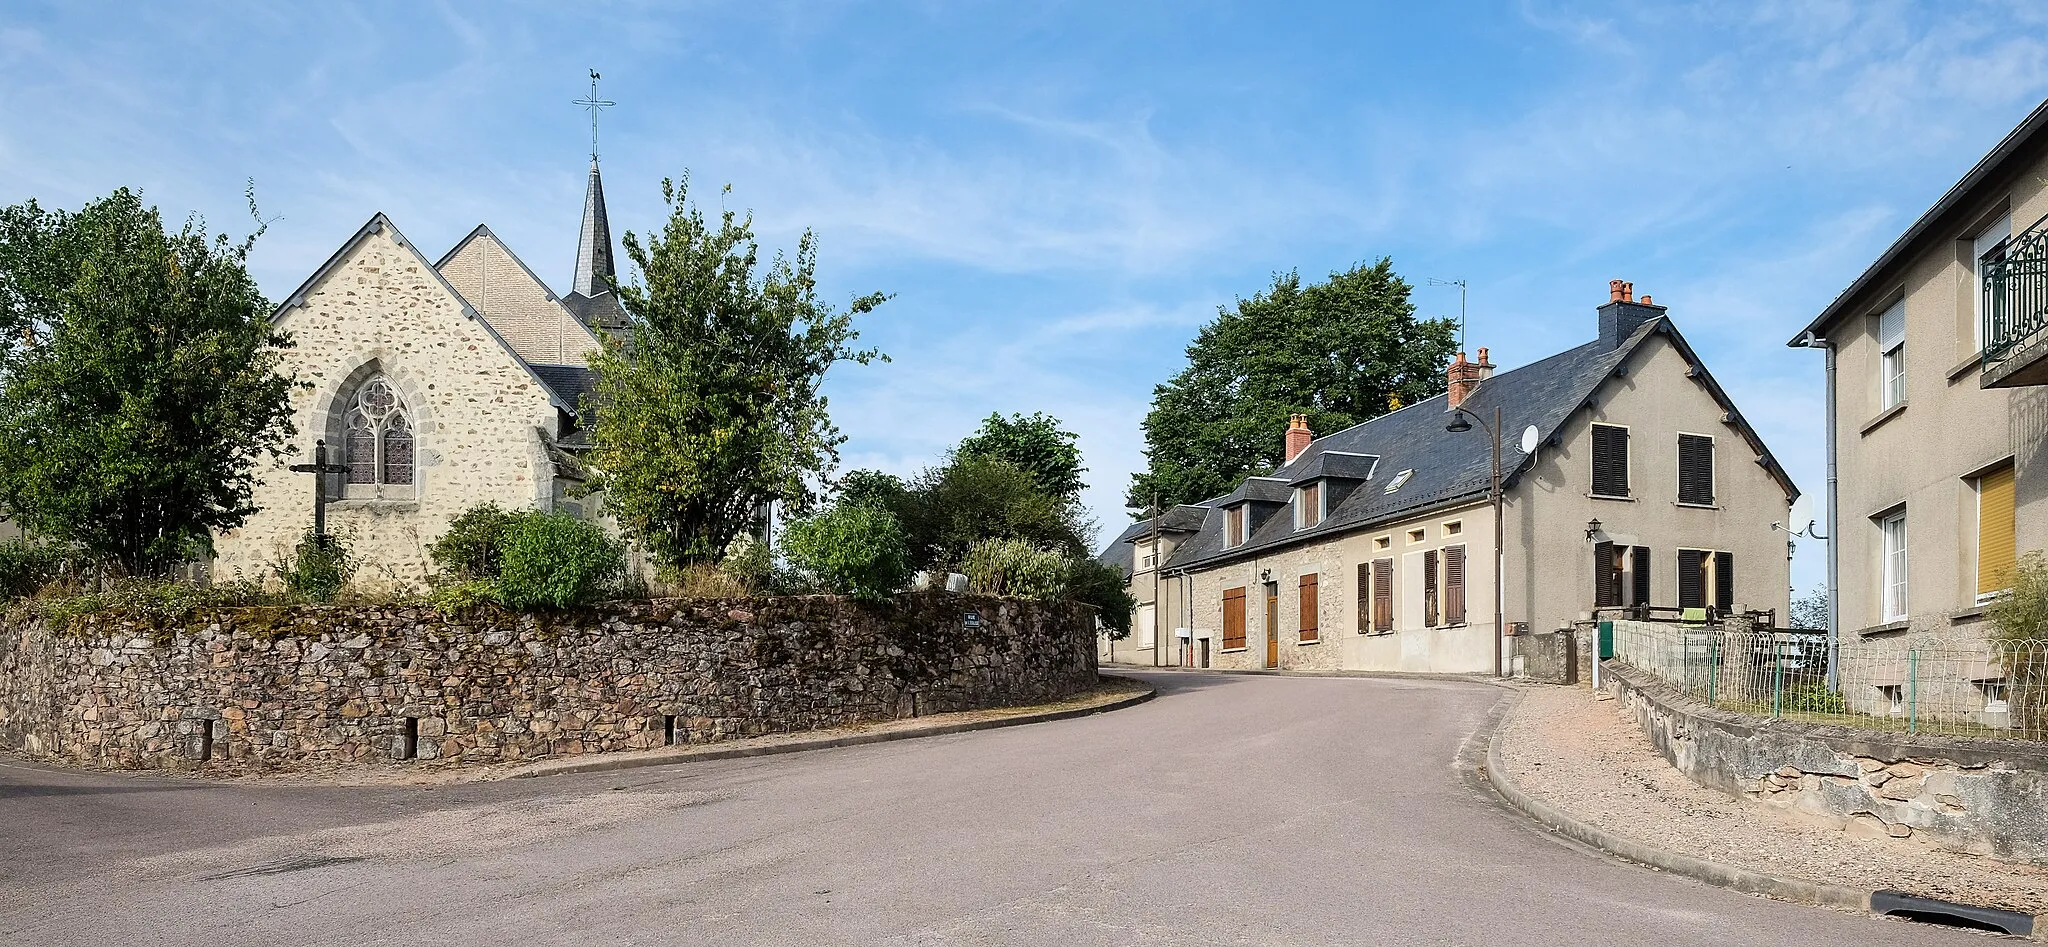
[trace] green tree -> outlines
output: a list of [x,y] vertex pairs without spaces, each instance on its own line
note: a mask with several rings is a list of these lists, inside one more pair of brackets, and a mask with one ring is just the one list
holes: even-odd
[[1093,530],[1080,503],[1047,495],[1029,472],[1005,460],[956,452],[945,465],[925,470],[912,485],[913,498],[905,529],[911,543],[914,564],[920,569],[958,569],[974,543],[991,539],[1017,539],[1071,556],[1087,555],[1087,538]]
[[840,360],[868,364],[878,352],[854,349],[853,317],[870,312],[887,298],[879,293],[855,298],[847,312],[836,311],[816,296],[816,237],[806,230],[793,257],[760,264],[750,217],[723,210],[715,224],[688,201],[687,177],[681,182],[664,180],[661,193],[672,209],[664,229],[643,239],[628,231],[622,243],[644,282],[619,288],[630,326],[626,339],[610,339],[591,361],[597,372],[592,458],[608,509],[659,563],[672,569],[718,558],[736,535],[753,527],[764,504],[779,501],[790,514],[806,513],[816,502],[810,483],[830,477],[843,437],[832,423],[819,387],[827,371]]
[[962,441],[956,449],[959,455],[985,457],[1005,461],[1027,472],[1043,492],[1057,500],[1076,501],[1085,486],[1081,453],[1076,445],[1077,435],[1063,429],[1058,419],[1042,413],[1029,415],[1015,414],[1008,418],[992,412],[975,434]]
[[291,435],[288,394],[293,382],[278,371],[286,338],[270,322],[271,307],[245,269],[255,235],[239,243],[208,235],[196,217],[172,233],[138,194],[122,188],[73,212],[45,210],[33,201],[0,209],[0,462],[0,499],[31,534],[70,543],[135,575],[158,575],[209,546],[212,531],[236,528],[255,510],[250,498],[259,463],[284,456]]
[[1802,629],[1824,629],[1828,627],[1829,596],[1825,586],[1816,586],[1803,595],[1796,596],[1791,600],[1788,620],[1791,627]]
[[1276,276],[1270,289],[1217,314],[1187,350],[1188,366],[1155,391],[1154,406],[1144,421],[1149,469],[1134,476],[1126,505],[1144,510],[1156,495],[1163,506],[1196,502],[1229,492],[1247,476],[1268,472],[1284,458],[1284,432],[1290,414],[1307,414],[1312,429],[1329,434],[1446,390],[1445,367],[1456,346],[1456,324],[1448,319],[1416,319],[1408,284],[1394,274],[1389,258],[1334,274],[1325,282],[1304,286],[1297,272]]
[[869,504],[841,502],[813,516],[790,523],[784,531],[783,551],[795,569],[820,587],[870,603],[883,601],[908,584],[912,572],[901,529],[890,512]]

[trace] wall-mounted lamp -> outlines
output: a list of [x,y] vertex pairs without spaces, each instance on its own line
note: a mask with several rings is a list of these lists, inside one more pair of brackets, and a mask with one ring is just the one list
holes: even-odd
[[1260,575],[1262,582],[1269,582],[1271,579],[1272,573],[1270,569],[1262,569]]
[[1600,533],[1602,526],[1601,521],[1596,518],[1588,521],[1586,532],[1586,537],[1590,540]]

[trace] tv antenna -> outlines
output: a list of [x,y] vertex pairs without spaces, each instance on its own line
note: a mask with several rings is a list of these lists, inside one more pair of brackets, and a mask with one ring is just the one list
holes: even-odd
[[1459,288],[1460,294],[1459,344],[1461,350],[1465,347],[1466,335],[1466,298],[1468,287],[1467,281],[1463,279],[1449,280],[1431,277],[1426,280],[1427,285],[1438,286],[1455,286]]
[[601,74],[593,69],[589,71],[590,91],[586,98],[572,102],[589,112],[591,128],[591,156],[594,163],[598,157],[598,124],[599,114],[602,109],[614,106],[615,102],[597,98],[597,84]]

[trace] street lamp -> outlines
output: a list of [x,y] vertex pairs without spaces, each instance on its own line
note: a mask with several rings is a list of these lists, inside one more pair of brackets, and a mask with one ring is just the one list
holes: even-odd
[[[1503,676],[1505,584],[1505,561],[1502,492],[1501,444],[1502,411],[1500,406],[1496,405],[1492,424],[1487,426],[1482,418],[1480,423],[1491,437],[1491,450],[1492,462],[1489,498],[1494,513],[1495,583],[1495,672],[1497,677]],[[1462,408],[1455,408],[1446,429],[1449,433],[1463,433],[1473,429],[1472,421]]]

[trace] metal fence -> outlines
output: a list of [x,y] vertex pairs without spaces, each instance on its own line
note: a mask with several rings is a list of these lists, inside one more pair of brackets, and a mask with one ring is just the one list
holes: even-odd
[[1613,624],[1613,657],[1715,707],[1759,716],[1891,731],[2009,739],[2048,740],[2048,644],[2006,645],[1993,642],[1897,638],[1841,641],[1832,677],[1825,633],[1754,629],[1737,622],[1715,627],[1616,620]]

